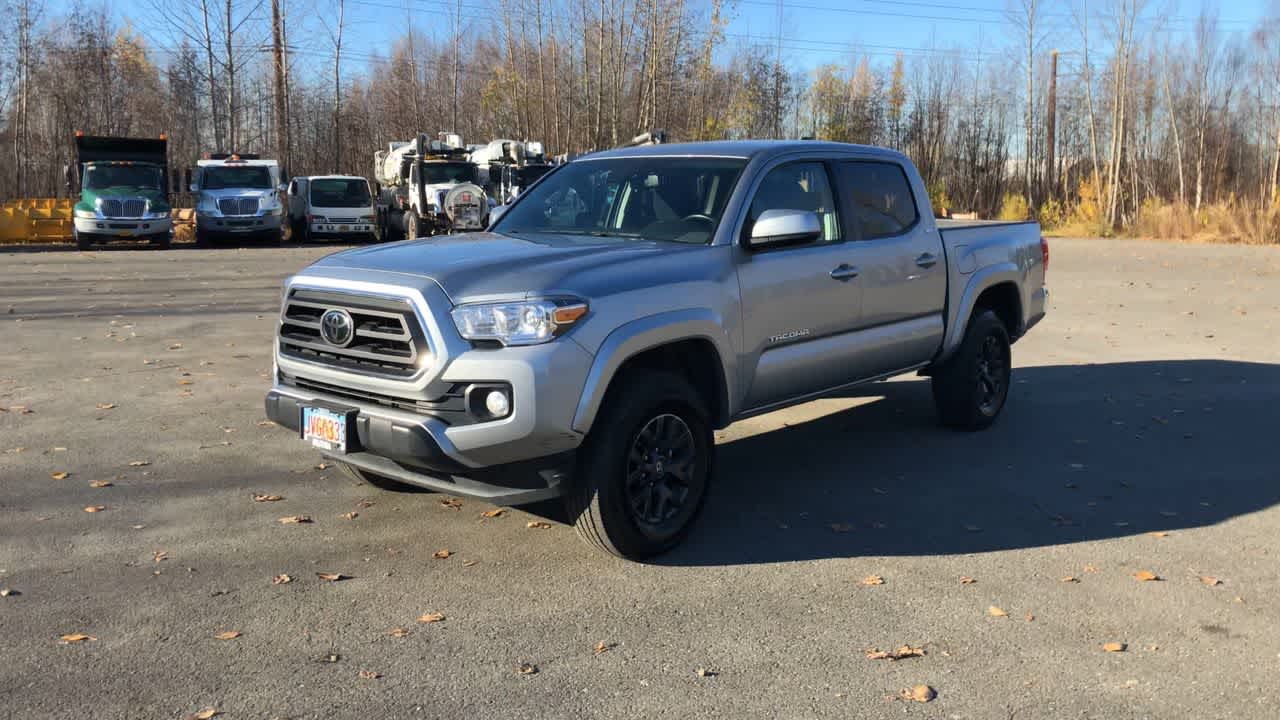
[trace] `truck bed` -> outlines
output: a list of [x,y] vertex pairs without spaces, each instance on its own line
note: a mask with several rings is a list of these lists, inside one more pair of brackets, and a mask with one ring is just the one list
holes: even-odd
[[1016,221],[994,220],[970,220],[936,219],[936,225],[941,230],[956,230],[973,228],[978,227],[988,228],[1014,225],[1033,224],[1037,221],[1031,220]]

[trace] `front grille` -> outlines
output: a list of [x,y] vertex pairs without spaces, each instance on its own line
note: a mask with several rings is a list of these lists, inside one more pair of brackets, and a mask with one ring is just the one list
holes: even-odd
[[328,220],[329,223],[342,224],[352,224],[357,223],[358,219],[354,217],[329,217]]
[[[416,315],[407,301],[328,291],[298,289],[292,291],[284,304],[279,331],[280,352],[285,356],[349,371],[399,377],[413,376],[430,356],[430,350]],[[353,339],[346,347],[329,344],[320,333],[321,316],[329,309],[345,309],[354,323]]]
[[257,215],[259,208],[259,199],[255,197],[235,197],[231,198],[219,198],[218,203],[219,211],[225,216],[234,216]]
[[109,218],[140,218],[147,212],[147,200],[143,198],[130,198],[126,199],[114,198],[102,199],[101,208],[102,215]]

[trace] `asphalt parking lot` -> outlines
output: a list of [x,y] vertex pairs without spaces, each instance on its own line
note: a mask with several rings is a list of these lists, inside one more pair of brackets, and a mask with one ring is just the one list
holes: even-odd
[[[720,464],[708,505],[687,544],[652,564],[632,564],[592,552],[567,526],[527,527],[542,517],[516,509],[485,519],[486,504],[429,494],[391,494],[347,480],[286,431],[262,423],[281,279],[332,248],[0,253],[0,590],[0,718],[181,718],[211,707],[226,718],[687,718],[1247,718],[1274,717],[1280,697],[1280,434],[1280,249],[1103,240],[1053,241],[1050,316],[1014,349],[1016,386],[998,426],[974,436],[948,432],[936,424],[927,383],[913,376],[743,422],[719,434]],[[895,698],[921,683],[937,691],[927,705]],[[866,655],[907,645],[925,654],[894,661]],[[277,520],[299,514],[314,522],[284,525]]]

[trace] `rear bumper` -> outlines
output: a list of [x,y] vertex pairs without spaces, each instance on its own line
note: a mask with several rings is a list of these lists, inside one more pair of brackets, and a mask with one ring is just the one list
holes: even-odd
[[572,460],[571,452],[527,461],[479,468],[459,452],[444,432],[448,426],[436,418],[417,416],[338,398],[324,396],[286,386],[277,386],[266,395],[265,410],[270,419],[296,433],[300,432],[302,405],[316,405],[359,410],[347,453],[324,452],[325,456],[409,484],[441,492],[481,499],[497,504],[516,505],[546,500],[563,494]]

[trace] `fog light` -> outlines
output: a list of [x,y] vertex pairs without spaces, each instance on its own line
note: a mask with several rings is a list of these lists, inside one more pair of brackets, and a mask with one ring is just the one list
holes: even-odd
[[486,410],[495,418],[505,417],[510,412],[510,402],[508,397],[504,391],[500,390],[492,390],[487,393],[484,401]]

